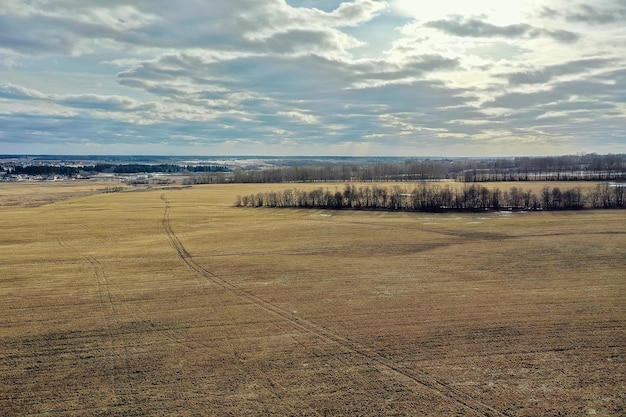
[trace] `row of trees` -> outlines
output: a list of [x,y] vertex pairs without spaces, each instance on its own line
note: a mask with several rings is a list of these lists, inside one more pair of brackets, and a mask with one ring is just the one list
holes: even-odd
[[538,194],[531,190],[515,187],[503,191],[473,184],[462,188],[435,185],[430,183],[422,183],[410,189],[396,185],[391,187],[346,185],[343,191],[318,188],[308,191],[293,189],[260,193],[237,197],[235,205],[241,207],[323,208],[328,209],[356,209],[437,212],[450,210],[469,211],[500,210],[504,209],[517,210],[571,210],[587,208],[626,208],[626,187],[622,185],[601,184],[589,192],[583,192],[579,187],[563,190],[557,187],[546,187]]
[[81,166],[61,166],[44,164],[42,165],[28,165],[24,166],[18,165],[4,168],[0,167],[4,171],[9,174],[18,175],[45,176],[57,175],[61,176],[72,177],[89,174],[98,173],[132,174],[143,173],[218,173],[229,172],[228,167],[216,165],[188,165],[186,166],[174,164],[101,164]]
[[414,159],[408,160],[384,158],[372,161],[355,158],[346,158],[323,165],[301,165],[306,162],[296,160],[297,165],[267,168],[237,168],[232,173],[228,167],[216,165],[182,165],[169,163],[153,164],[143,164],[137,163],[125,164],[105,163],[76,167],[70,167],[49,165],[9,166],[1,169],[10,174],[49,175],[60,175],[73,176],[101,172],[123,174],[146,173],[183,173],[190,174],[189,183],[219,183],[223,182],[240,183],[326,182],[349,181],[357,182],[380,181],[408,182],[452,179],[463,182],[506,181],[578,181],[582,180],[605,181],[617,181],[626,180],[626,154],[612,154],[606,155],[586,154],[548,157],[488,158],[478,159],[472,158],[456,159],[418,160]]
[[74,177],[78,175],[80,170],[76,167],[63,166],[41,165],[36,166],[17,166],[5,169],[8,173],[16,175],[47,176],[52,176],[56,175],[59,176]]
[[215,165],[199,166],[189,165],[185,166],[176,164],[95,164],[97,165],[81,167],[81,171],[92,172],[124,174],[149,173],[171,173],[194,172],[229,172],[228,168],[224,166],[213,166]]
[[320,182],[343,181],[409,181],[442,179],[448,177],[449,172],[448,161],[408,161],[397,163],[354,164],[345,164],[337,165],[329,164],[321,166],[299,166],[281,167],[256,170],[237,170],[233,173],[232,182],[239,183],[271,183],[294,182]]
[[455,178],[460,181],[470,182],[497,181],[570,181],[591,180],[596,181],[621,180],[626,178],[626,155],[620,154],[599,155],[595,154],[585,154],[583,155],[573,155],[542,157],[521,157],[505,159],[465,161],[463,170],[455,173]]
[[234,172],[230,181],[237,183],[325,182],[336,181],[418,181],[444,179],[453,179],[464,182],[505,181],[568,181],[591,180],[598,181],[626,179],[626,154],[608,155],[587,154],[549,157],[535,157],[468,159],[416,160],[394,162],[359,164],[341,164],[318,166],[295,166],[250,170],[239,169]]

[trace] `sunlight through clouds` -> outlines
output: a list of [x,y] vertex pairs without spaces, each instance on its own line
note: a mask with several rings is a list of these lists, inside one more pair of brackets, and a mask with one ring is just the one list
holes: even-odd
[[551,0],[474,1],[444,0],[429,3],[406,0],[311,1],[307,0],[230,1],[226,3],[163,0],[106,2],[65,0],[32,2],[6,1],[0,4],[0,148],[3,143],[24,143],[23,152],[67,153],[91,150],[96,142],[110,153],[136,152],[178,154],[225,152],[297,155],[326,152],[346,154],[425,155],[505,155],[626,151],[624,104],[626,86],[626,4],[618,0],[577,1]]

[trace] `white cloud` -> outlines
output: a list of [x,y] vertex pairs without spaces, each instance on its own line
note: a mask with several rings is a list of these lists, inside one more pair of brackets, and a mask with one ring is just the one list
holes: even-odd
[[458,0],[440,0],[430,3],[425,7],[423,3],[411,0],[395,0],[391,2],[391,6],[399,12],[412,17],[421,22],[426,22],[458,16],[465,16],[470,18],[474,18],[486,16],[491,23],[498,25],[507,25],[516,24],[524,20],[529,10],[544,2],[535,0],[509,0],[505,2],[499,2],[491,0],[476,0],[472,1]]
[[316,116],[305,111],[297,111],[294,110],[290,111],[280,111],[276,113],[280,116],[283,116],[294,121],[298,123],[309,124],[311,125],[320,123],[320,119]]
[[25,100],[36,99],[41,99],[46,100],[50,97],[36,90],[9,83],[0,85],[0,98],[9,99],[21,99]]
[[[598,140],[597,151],[626,151],[624,104],[626,93],[626,8],[621,1],[599,0],[593,4],[560,0],[512,0],[507,2],[443,0],[428,4],[406,0],[375,1],[241,0],[218,2],[147,0],[42,0],[35,2],[4,0],[0,6],[0,112],[0,146],[9,136],[30,144],[72,143],[71,151],[103,142],[124,149],[171,152],[178,146],[191,151],[217,149],[239,153],[303,153],[322,145],[327,152],[400,154],[404,152],[428,152],[432,154],[551,152],[560,147],[561,152],[589,151],[589,143]],[[600,137],[614,138],[604,147]]]

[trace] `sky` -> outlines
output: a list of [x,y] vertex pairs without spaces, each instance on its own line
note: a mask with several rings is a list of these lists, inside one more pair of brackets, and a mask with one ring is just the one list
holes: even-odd
[[626,0],[354,0],[350,1],[316,0],[0,0],[0,154],[40,154],[255,155],[294,156],[308,155],[385,156],[500,156],[626,153]]

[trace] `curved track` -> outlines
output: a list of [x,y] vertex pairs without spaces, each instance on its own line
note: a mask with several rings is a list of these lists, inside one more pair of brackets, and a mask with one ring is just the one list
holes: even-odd
[[309,320],[296,316],[274,304],[268,302],[198,264],[187,250],[173,229],[170,220],[171,204],[163,193],[161,199],[165,206],[162,221],[163,229],[172,247],[187,266],[198,275],[231,292],[242,299],[255,306],[328,344],[334,344],[361,357],[366,363],[380,371],[393,374],[397,379],[407,383],[424,387],[445,398],[459,404],[469,411],[480,416],[507,416],[508,414],[494,408],[477,399],[422,371],[415,369],[408,370],[401,368],[395,363],[369,348],[332,331]]
[[[184,332],[173,329],[160,329],[156,324],[143,320],[137,313],[143,313],[142,316],[146,316],[146,312],[136,305],[131,309],[124,301],[119,288],[110,280],[102,263],[94,256],[84,253],[66,242],[62,236],[56,236],[57,243],[66,250],[70,250],[85,260],[91,269],[96,280],[99,305],[105,321],[108,338],[113,355],[103,355],[114,360],[110,367],[117,369],[122,369],[122,373],[113,373],[113,380],[111,384],[122,405],[132,408],[138,396],[137,388],[133,385],[131,362],[132,353],[129,348],[131,344],[125,338],[124,332],[120,330],[122,319],[131,317],[148,325],[152,331],[159,334],[162,338],[179,345],[183,348],[190,350],[206,348],[210,346],[199,340],[189,338]],[[294,415],[297,410],[307,409],[308,415],[319,415],[319,413],[306,404],[287,399],[283,393],[288,389],[282,386],[278,381],[271,380],[266,383],[259,384],[260,388],[266,391],[283,405],[285,412]]]

